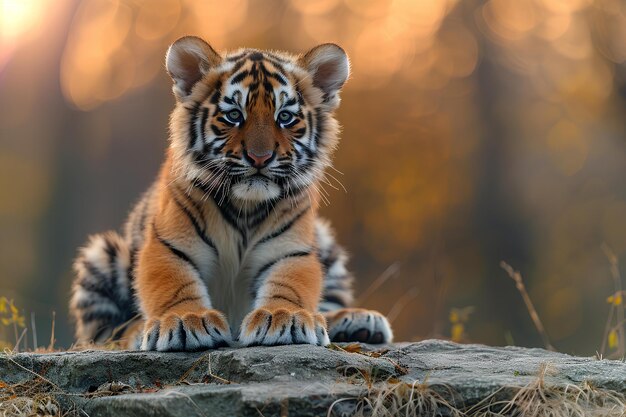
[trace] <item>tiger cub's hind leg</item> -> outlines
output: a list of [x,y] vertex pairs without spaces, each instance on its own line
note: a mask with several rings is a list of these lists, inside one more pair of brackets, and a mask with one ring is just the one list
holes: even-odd
[[378,344],[392,342],[393,334],[387,318],[379,312],[360,308],[350,308],[353,301],[352,284],[353,279],[346,267],[347,256],[344,250],[337,244],[329,227],[325,222],[318,222],[316,226],[317,241],[319,250],[319,257],[323,266],[324,272],[323,291],[319,309],[327,320],[328,332],[329,337],[332,342],[360,342]]
[[137,311],[131,284],[130,272],[132,263],[130,250],[126,241],[115,232],[108,233],[92,236],[86,246],[80,249],[79,254],[74,264],[76,276],[72,286],[72,293],[70,305],[71,314],[76,323],[76,336],[79,343],[101,343],[111,340],[125,339],[129,337],[129,328],[135,329],[135,325],[130,325],[136,315]]
[[332,342],[361,342],[374,344],[389,343],[393,340],[393,334],[388,321],[385,316],[376,311],[358,308],[346,308],[324,313],[327,320],[329,336]]

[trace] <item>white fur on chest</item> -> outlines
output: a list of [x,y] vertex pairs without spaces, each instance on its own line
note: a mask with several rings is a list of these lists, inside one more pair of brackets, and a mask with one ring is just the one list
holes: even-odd
[[250,283],[251,277],[244,267],[245,257],[241,260],[239,259],[238,244],[237,239],[231,238],[216,242],[219,253],[219,257],[210,269],[208,275],[203,277],[208,289],[212,307],[224,313],[227,318],[233,334],[237,334],[241,323],[246,314],[252,310],[253,302],[250,292]]
[[264,280],[264,276],[256,277],[263,266],[280,259],[281,255],[290,251],[302,249],[302,244],[288,239],[268,242],[257,246],[255,240],[252,240],[239,258],[238,239],[231,237],[215,241],[220,255],[204,278],[213,307],[226,315],[233,334],[237,334],[241,323],[246,315],[256,307],[255,301],[252,297],[252,279]]

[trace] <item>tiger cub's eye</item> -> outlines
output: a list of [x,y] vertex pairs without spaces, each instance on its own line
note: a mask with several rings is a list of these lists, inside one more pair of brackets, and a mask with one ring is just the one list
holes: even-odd
[[278,116],[278,121],[282,124],[287,124],[291,122],[294,118],[294,114],[288,111],[281,111]]
[[227,112],[226,115],[227,120],[232,123],[235,124],[241,123],[243,120],[243,115],[240,111],[236,109],[232,109]]

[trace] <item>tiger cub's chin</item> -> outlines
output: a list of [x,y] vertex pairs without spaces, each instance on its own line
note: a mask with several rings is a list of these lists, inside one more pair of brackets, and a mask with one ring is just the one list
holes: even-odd
[[232,195],[237,199],[250,202],[259,202],[277,199],[281,194],[281,189],[276,183],[265,177],[252,176],[244,179],[232,186],[231,191]]
[[350,73],[349,60],[343,49],[333,44],[322,44],[303,54],[246,49],[220,54],[199,37],[184,37],[175,42],[166,53],[166,69],[172,80],[176,105],[171,115],[169,148],[158,178],[133,209],[122,234],[111,232],[93,236],[76,260],[71,309],[79,342],[101,342],[122,338],[130,348],[165,351],[205,350],[238,343],[245,345],[308,344],[325,345],[333,341],[391,342],[392,334],[388,321],[378,312],[348,308],[352,301],[351,276],[346,267],[347,258],[327,223],[318,217],[319,196],[317,183],[327,169],[338,140],[338,124],[334,117],[342,87]]

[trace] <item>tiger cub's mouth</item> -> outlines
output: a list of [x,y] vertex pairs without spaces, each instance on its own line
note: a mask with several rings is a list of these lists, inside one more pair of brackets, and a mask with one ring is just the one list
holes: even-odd
[[267,175],[261,172],[262,171],[257,171],[257,172],[252,174],[245,178],[259,180],[264,180],[271,181],[271,178]]
[[258,201],[256,202],[275,199],[281,194],[281,187],[269,176],[258,169],[256,172],[242,176],[237,183],[232,186],[232,195],[237,198],[246,201]]

